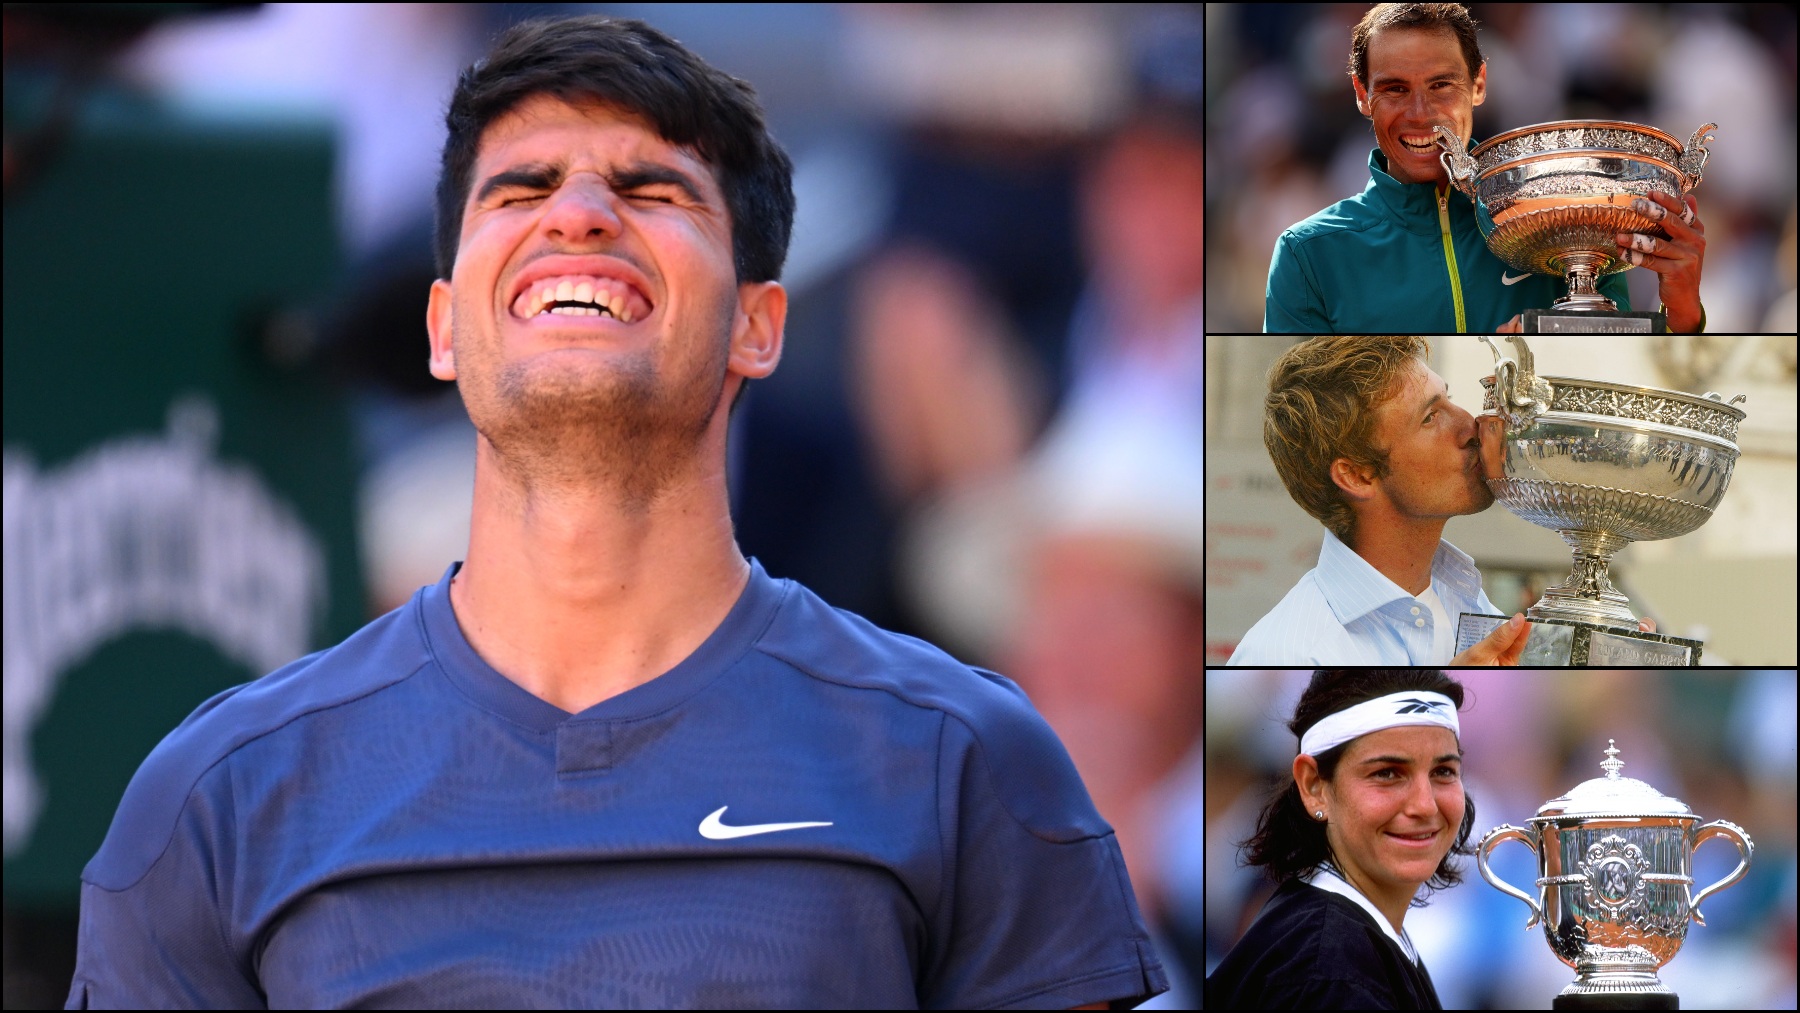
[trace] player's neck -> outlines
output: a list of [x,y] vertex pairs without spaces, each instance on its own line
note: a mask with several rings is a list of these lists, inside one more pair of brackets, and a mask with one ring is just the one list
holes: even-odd
[[1409,594],[1416,596],[1423,593],[1430,585],[1432,564],[1447,518],[1425,518],[1405,516],[1373,503],[1370,508],[1359,512],[1351,548],[1373,567]]
[[1389,923],[1398,934],[1404,931],[1403,924],[1404,918],[1416,889],[1411,893],[1401,893],[1393,889],[1383,889],[1373,878],[1366,875],[1352,864],[1337,864],[1340,875],[1368,899]]
[[1401,171],[1383,151],[1379,168],[1397,182],[1403,185],[1421,185],[1429,183],[1433,188],[1434,199],[1447,196],[1449,185],[1448,174],[1441,169],[1430,176],[1416,178]]
[[521,484],[507,475],[483,439],[478,454],[469,553],[451,591],[456,617],[472,648],[500,673],[561,709],[577,712],[657,677],[691,654],[722,621],[742,591],[750,571],[733,538],[721,452],[697,455],[697,472],[678,474],[648,504],[604,485],[576,488]]

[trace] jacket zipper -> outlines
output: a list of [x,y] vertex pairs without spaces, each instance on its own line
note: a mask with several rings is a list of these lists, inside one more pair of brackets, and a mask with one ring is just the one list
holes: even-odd
[[1463,296],[1461,290],[1459,273],[1454,252],[1447,206],[1448,187],[1437,195],[1443,246],[1453,295],[1457,333],[1467,333]]

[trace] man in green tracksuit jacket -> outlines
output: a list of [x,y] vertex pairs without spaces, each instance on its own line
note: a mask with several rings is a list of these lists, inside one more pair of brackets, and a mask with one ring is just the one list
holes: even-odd
[[[1475,107],[1485,100],[1485,67],[1475,43],[1475,21],[1458,5],[1394,5],[1373,8],[1354,29],[1350,73],[1359,111],[1371,120],[1378,143],[1369,160],[1371,181],[1362,193],[1326,208],[1285,231],[1277,241],[1269,272],[1264,325],[1266,332],[1329,333],[1454,333],[1516,329],[1516,316],[1529,308],[1547,308],[1566,291],[1562,278],[1513,271],[1489,251],[1477,225],[1472,201],[1449,185],[1431,127],[1442,123],[1469,144]],[[1656,273],[1670,331],[1691,333],[1704,327],[1698,285],[1705,242],[1695,200],[1660,194],[1638,210],[1660,219],[1670,238],[1619,233],[1620,256]],[[1598,289],[1624,310],[1630,309],[1623,273],[1603,277]]]

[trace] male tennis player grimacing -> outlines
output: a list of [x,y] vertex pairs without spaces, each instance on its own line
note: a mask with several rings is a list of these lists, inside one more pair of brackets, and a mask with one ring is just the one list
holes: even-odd
[[451,104],[439,197],[439,275],[429,301],[430,369],[457,383],[479,434],[470,550],[438,583],[342,643],[208,701],[154,751],[129,787],[105,844],[84,872],[81,948],[71,1007],[1051,1007],[1134,1003],[1166,989],[1110,828],[1098,816],[1060,744],[1014,685],[912,639],[886,633],[744,560],[733,539],[724,474],[727,414],[743,382],[770,374],[780,355],[787,296],[777,281],[793,217],[790,161],[768,134],[752,91],[639,22],[587,17],[516,25],[460,80]]

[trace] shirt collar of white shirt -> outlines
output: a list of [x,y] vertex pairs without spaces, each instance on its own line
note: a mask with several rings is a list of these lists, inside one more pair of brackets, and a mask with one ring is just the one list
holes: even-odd
[[[1330,532],[1326,530],[1315,578],[1322,593],[1339,622],[1347,625],[1391,602],[1414,598]],[[1441,538],[1432,559],[1431,578],[1461,597],[1473,600],[1481,596],[1481,579],[1472,557]]]
[[[1434,629],[1439,620],[1427,601],[1413,598],[1327,531],[1317,566],[1306,573],[1289,593],[1245,634],[1228,662],[1233,665],[1276,666],[1299,664],[1444,664],[1453,661],[1454,631]],[[1479,574],[1469,556],[1442,540],[1433,558],[1432,582],[1447,616],[1454,620],[1460,613],[1498,613],[1482,591]],[[1448,634],[1440,645],[1437,638],[1439,633]]]

